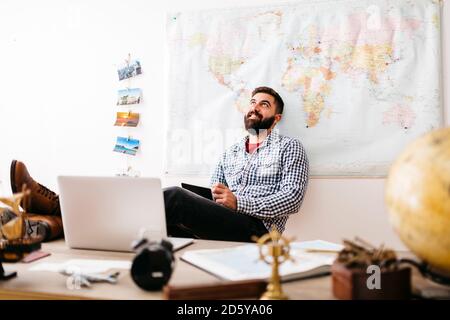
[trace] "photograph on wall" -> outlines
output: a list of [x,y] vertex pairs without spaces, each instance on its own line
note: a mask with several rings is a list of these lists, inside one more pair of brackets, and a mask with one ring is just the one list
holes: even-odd
[[118,136],[117,139],[115,147],[114,147],[113,151],[130,155],[135,156],[139,148],[140,142],[139,140],[130,138],[128,137],[122,137]]
[[129,62],[127,62],[119,67],[118,72],[119,80],[122,80],[130,78],[138,75],[142,73],[142,70],[141,65],[139,60],[132,60]]
[[139,121],[139,113],[125,112],[117,112],[117,113],[116,121],[114,125],[117,126],[136,127],[138,125]]
[[140,88],[128,88],[124,89],[118,90],[118,96],[117,105],[122,105],[139,104],[141,100],[141,98],[142,92]]

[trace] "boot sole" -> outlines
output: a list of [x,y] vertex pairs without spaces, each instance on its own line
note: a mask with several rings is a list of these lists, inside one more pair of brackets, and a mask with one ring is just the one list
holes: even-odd
[[15,182],[15,172],[17,161],[18,160],[13,160],[10,167],[10,180],[12,192],[13,194],[18,192],[15,185],[14,180]]

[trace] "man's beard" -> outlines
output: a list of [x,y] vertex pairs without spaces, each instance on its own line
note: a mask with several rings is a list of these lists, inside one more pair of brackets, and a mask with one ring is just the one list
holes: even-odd
[[[250,112],[244,115],[244,119],[245,129],[252,135],[259,135],[260,131],[266,130],[270,128],[273,124],[275,120],[275,116],[269,117],[271,118],[263,119],[262,116],[258,113],[254,112]],[[252,114],[256,115],[258,119],[249,119],[249,118]]]

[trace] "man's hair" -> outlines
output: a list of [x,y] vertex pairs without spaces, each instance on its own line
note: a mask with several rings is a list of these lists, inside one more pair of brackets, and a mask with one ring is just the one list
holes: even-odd
[[258,93],[265,93],[270,95],[274,98],[276,105],[276,111],[278,114],[282,114],[283,113],[284,103],[280,95],[273,89],[269,87],[258,87],[254,89],[252,93],[252,97]]

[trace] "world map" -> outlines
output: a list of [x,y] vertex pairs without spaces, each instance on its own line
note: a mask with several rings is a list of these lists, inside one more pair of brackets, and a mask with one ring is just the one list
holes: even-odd
[[243,115],[249,104],[252,90],[259,86],[270,86],[280,93],[285,103],[283,119],[278,126],[280,133],[298,138],[303,144],[309,157],[311,173],[315,175],[348,176],[385,176],[396,155],[411,141],[422,134],[442,125],[443,119],[440,91],[440,3],[436,0],[384,0],[373,1],[357,0],[317,1],[309,0],[290,4],[170,13],[167,17],[167,25],[169,56],[169,110],[167,139],[171,146],[167,151],[167,173],[208,174],[222,152],[243,133]]

